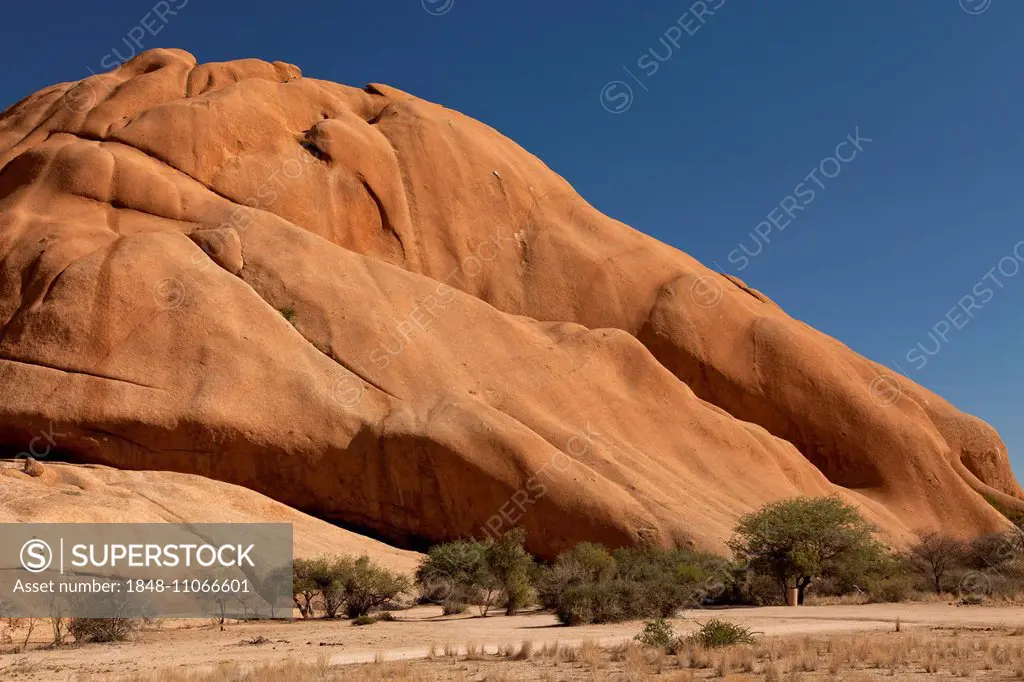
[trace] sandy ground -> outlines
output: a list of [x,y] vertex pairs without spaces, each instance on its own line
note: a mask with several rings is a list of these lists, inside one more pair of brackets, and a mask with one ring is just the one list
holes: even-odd
[[[39,650],[49,637],[45,621],[38,624],[27,653],[0,655],[0,679],[37,680],[74,680],[83,675],[95,679],[112,679],[175,667],[189,669],[210,667],[222,662],[233,661],[244,664],[280,660],[291,657],[309,659],[329,652],[331,665],[372,661],[379,656],[389,660],[425,658],[431,645],[481,645],[491,653],[500,645],[517,644],[525,640],[578,644],[591,638],[606,647],[632,638],[643,626],[637,622],[568,628],[559,625],[550,613],[532,613],[511,617],[497,615],[481,618],[470,615],[441,617],[439,607],[419,607],[396,614],[402,620],[355,628],[347,621],[314,621],[231,623],[223,627],[206,621],[179,621],[145,629],[128,642],[64,647],[48,650]],[[672,623],[680,633],[694,629],[698,623],[719,616],[767,635],[834,633],[893,629],[897,617],[906,629],[989,628],[1024,628],[1024,607],[961,607],[945,604],[877,604],[871,605],[742,608],[688,611]]]

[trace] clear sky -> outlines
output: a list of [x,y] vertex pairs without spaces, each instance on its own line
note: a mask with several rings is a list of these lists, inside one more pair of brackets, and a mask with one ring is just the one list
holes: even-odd
[[[376,80],[480,118],[538,155],[599,209],[763,290],[794,315],[873,359],[895,368],[996,426],[1008,444],[1019,480],[1024,480],[1024,367],[1019,354],[1024,342],[1024,194],[1021,187],[1024,152],[1024,3],[1019,0],[738,0],[611,2],[588,0],[522,0],[512,3],[441,0],[319,1],[107,0],[101,3],[63,2],[17,3],[5,8],[1,43],[0,108],[52,82],[81,79],[139,48],[182,47],[204,62],[253,57],[295,63],[305,74],[358,86]],[[860,142],[839,147],[849,134]]]

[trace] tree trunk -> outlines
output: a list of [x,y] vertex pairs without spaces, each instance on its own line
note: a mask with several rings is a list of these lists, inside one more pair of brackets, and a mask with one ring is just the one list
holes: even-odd
[[805,576],[799,579],[796,586],[798,590],[798,605],[804,605],[805,588],[810,584],[812,580],[810,576]]

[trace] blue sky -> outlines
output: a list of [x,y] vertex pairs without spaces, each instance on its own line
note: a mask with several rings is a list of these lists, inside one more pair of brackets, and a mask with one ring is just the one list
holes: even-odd
[[[1014,0],[800,0],[613,3],[574,0],[503,3],[450,0],[294,3],[174,0],[165,3],[112,0],[102,3],[20,3],[4,10],[0,108],[54,81],[76,80],[102,68],[114,48],[127,57],[124,39],[145,20],[152,32],[139,39],[144,48],[174,46],[190,50],[201,62],[253,57],[295,63],[308,75],[356,85],[379,80],[482,119],[538,155],[599,209],[763,289],[794,315],[879,362],[899,365],[907,375],[996,426],[1010,449],[1018,477],[1024,481],[1024,366],[1018,354],[1024,343],[1024,212],[1022,208],[1024,3]],[[789,220],[779,207],[801,182],[816,192]],[[849,162],[832,162],[838,144],[857,132],[868,140]]]

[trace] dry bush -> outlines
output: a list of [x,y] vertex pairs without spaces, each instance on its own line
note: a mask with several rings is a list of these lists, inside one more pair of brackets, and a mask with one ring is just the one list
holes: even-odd
[[2,637],[5,642],[13,644],[13,648],[12,653],[21,653],[27,649],[28,643],[35,628],[37,620],[32,618],[20,618],[8,617],[3,620]]
[[461,615],[467,612],[469,607],[467,604],[454,600],[445,600],[442,605],[442,615],[446,616],[453,615]]
[[70,624],[70,619],[59,616],[54,616],[47,619],[51,627],[52,636],[52,640],[49,646],[54,647],[63,645],[69,633],[68,629]]

